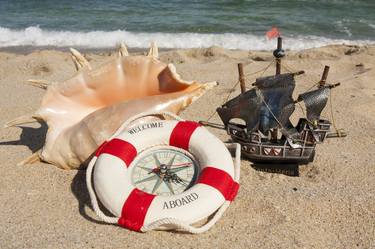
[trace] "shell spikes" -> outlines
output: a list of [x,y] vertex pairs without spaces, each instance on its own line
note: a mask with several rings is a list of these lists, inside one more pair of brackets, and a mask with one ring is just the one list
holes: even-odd
[[46,90],[47,88],[51,83],[47,82],[49,81],[41,80],[30,79],[25,82],[25,83],[32,86],[40,88]]
[[[113,135],[122,125],[126,120],[135,115],[146,112],[171,112],[177,114],[199,98],[209,89],[217,85],[217,82],[201,83],[194,81],[187,81],[182,79],[173,65],[164,63],[158,59],[158,48],[153,42],[147,56],[141,55],[129,56],[125,44],[120,45],[119,56],[98,68],[92,69],[89,63],[77,50],[71,49],[72,57],[78,71],[72,78],[60,83],[46,84],[34,81],[30,83],[46,90],[39,108],[34,115],[24,116],[7,123],[8,127],[38,121],[47,123],[48,129],[43,147],[37,152],[25,160],[21,164],[31,163],[40,160],[51,163],[62,169],[73,169],[82,168],[100,144]],[[135,125],[144,122],[150,118],[136,120]],[[84,68],[91,70],[80,70]]]
[[155,42],[151,42],[151,46],[149,51],[147,55],[147,56],[151,56],[155,58],[158,58],[158,48]]
[[77,70],[80,70],[82,68],[88,68],[90,70],[92,69],[90,64],[87,60],[80,52],[73,48],[70,48],[70,52],[71,52],[72,59],[75,65]]
[[119,57],[121,57],[128,56],[129,54],[126,46],[125,43],[121,42],[120,45],[118,53]]
[[5,128],[17,126],[24,124],[26,124],[38,122],[43,119],[40,116],[36,115],[23,115],[25,116],[21,116],[10,121],[5,124],[4,127]]
[[25,159],[18,163],[17,162],[17,166],[23,166],[28,164],[32,164],[36,162],[40,162],[41,161],[40,154],[40,150],[38,150],[38,151],[34,153]]

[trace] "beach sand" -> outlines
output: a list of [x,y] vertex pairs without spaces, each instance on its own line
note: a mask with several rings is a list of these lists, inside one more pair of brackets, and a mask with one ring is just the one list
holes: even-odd
[[[258,248],[375,248],[375,162],[374,158],[375,134],[375,47],[337,45],[289,53],[283,62],[294,70],[305,70],[306,74],[297,77],[297,93],[306,90],[319,80],[325,64],[331,67],[327,81],[332,83],[341,82],[341,86],[333,90],[333,102],[336,125],[349,133],[348,138],[330,139],[318,146],[314,162],[299,168],[299,177],[294,177],[278,173],[268,173],[255,169],[249,161],[242,159],[240,189],[237,197],[219,222],[208,232],[198,235],[159,231],[142,234],[100,222],[92,210],[85,182],[85,171],[65,171],[44,163],[21,166],[15,165],[41,147],[46,127],[33,125],[17,128],[0,129],[0,248]],[[174,63],[183,78],[204,81],[218,81],[220,85],[203,96],[180,115],[184,118],[194,120],[206,120],[225,99],[229,93],[233,97],[239,93],[239,86],[231,94],[231,88],[238,80],[237,63],[244,63],[245,73],[250,74],[268,65],[272,59],[272,53],[227,50],[214,47],[207,49],[173,50],[161,52],[160,57],[161,61]],[[0,52],[0,127],[9,120],[36,110],[44,93],[42,89],[23,84],[28,79],[43,79],[55,82],[60,82],[71,77],[76,72],[68,51],[42,50],[28,53]],[[103,52],[90,52],[85,54],[94,68],[113,58],[117,53]],[[209,129],[225,142],[229,138],[224,131]],[[274,74],[274,67],[270,67],[264,75]],[[329,118],[330,112],[328,104],[323,115]],[[248,75],[249,84],[255,80],[256,75]],[[216,114],[210,121],[221,123]],[[297,115],[302,112],[297,108]]]

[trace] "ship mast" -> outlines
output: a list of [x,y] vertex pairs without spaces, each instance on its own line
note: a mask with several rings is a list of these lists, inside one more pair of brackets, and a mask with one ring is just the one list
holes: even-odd
[[320,81],[319,82],[319,87],[323,87],[325,85],[327,77],[328,77],[328,75],[330,67],[326,65],[324,68],[324,70]]
[[282,37],[279,36],[277,42],[277,49],[273,51],[273,54],[276,60],[276,73],[274,74],[279,75],[281,72],[281,58],[285,56],[285,53],[283,49],[282,48]]
[[[285,55],[285,53],[283,49],[282,48],[282,37],[279,36],[277,40],[277,49],[273,51],[273,54],[275,58],[276,62],[276,70],[275,75],[279,75],[281,72],[281,57],[282,59]],[[271,130],[271,140],[276,141],[277,141],[278,137],[278,128],[275,128]]]
[[245,92],[246,92],[246,86],[245,79],[243,71],[243,65],[242,63],[238,63],[238,67],[239,79],[241,91],[241,95],[242,94]]

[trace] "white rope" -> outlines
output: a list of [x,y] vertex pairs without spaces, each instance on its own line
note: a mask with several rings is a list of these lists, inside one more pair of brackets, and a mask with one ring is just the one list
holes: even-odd
[[[141,232],[145,232],[158,229],[165,227],[178,229],[182,231],[187,232],[194,234],[202,233],[209,230],[222,216],[228,207],[231,202],[229,201],[225,201],[212,218],[211,220],[204,225],[200,227],[195,227],[186,222],[177,219],[171,218],[167,218],[161,219],[142,227]],[[227,148],[236,149],[235,155],[234,176],[234,180],[238,183],[240,176],[241,150],[240,144],[236,143],[229,143],[231,144],[226,144]]]
[[164,227],[168,227],[169,229],[173,228],[182,231],[194,234],[202,233],[209,230],[222,216],[228,207],[230,203],[230,201],[225,201],[223,205],[219,208],[211,220],[207,223],[201,227],[195,227],[191,225],[186,222],[176,219],[172,218],[167,218],[161,219],[142,227],[140,231],[145,232],[153,230],[158,230]]
[[[106,223],[115,224],[118,222],[118,217],[111,217],[104,214],[100,208],[98,202],[95,192],[92,185],[92,176],[93,168],[95,165],[97,158],[95,155],[90,162],[87,168],[86,177],[86,182],[92,206],[95,212],[100,219]],[[115,132],[113,136],[108,139],[109,140],[110,140],[117,136],[124,130],[133,122],[138,119],[142,118],[142,117],[159,115],[166,116],[170,117],[177,120],[182,121],[183,119],[173,113],[167,112],[151,112],[149,113],[145,112],[137,115],[133,116],[123,123],[119,129]]]
[[92,206],[97,216],[103,221],[107,223],[114,224],[118,223],[118,217],[114,217],[106,216],[101,210],[98,204],[98,201],[94,190],[92,184],[92,174],[93,168],[97,159],[96,155],[90,162],[87,169],[86,176],[86,182]]
[[234,149],[235,151],[235,164],[234,171],[235,169],[234,176],[234,180],[237,182],[239,182],[240,177],[240,173],[241,157],[241,145],[238,143],[227,143],[225,144],[227,148]]
[[[157,229],[168,228],[172,228],[191,233],[195,234],[204,232],[210,229],[222,216],[225,211],[228,207],[231,201],[225,201],[212,218],[211,220],[204,225],[200,227],[195,227],[183,221],[177,219],[171,218],[166,218],[158,220],[141,228],[141,232],[145,232]],[[111,217],[104,214],[100,208],[98,202],[95,192],[92,185],[92,174],[97,158],[95,155],[94,157],[90,162],[87,169],[86,178],[86,182],[92,205],[93,208],[97,216],[103,221],[107,223],[114,224],[118,222],[119,217]],[[109,140],[115,137],[133,122],[138,119],[148,116],[153,116],[157,115],[168,116],[172,118],[177,120],[182,121],[183,119],[172,113],[166,112],[154,113],[156,112],[148,113],[142,113],[134,116],[127,120],[115,133]],[[235,157],[234,180],[238,183],[240,176],[241,148],[238,143],[233,143],[229,144],[226,144],[227,148],[235,149]]]

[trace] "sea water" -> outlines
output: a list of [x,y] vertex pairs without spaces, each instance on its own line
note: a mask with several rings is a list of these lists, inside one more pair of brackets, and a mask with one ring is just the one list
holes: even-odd
[[177,0],[167,1],[133,0],[122,1],[118,0],[72,1],[56,0],[42,1],[36,0],[20,1],[10,0],[6,1],[0,0],[0,47],[23,46],[48,46],[65,47],[69,46],[91,48],[106,48],[113,47],[123,40],[128,46],[143,48],[149,46],[150,41],[156,41],[160,47],[169,48],[185,48],[219,46],[231,49],[244,49],[261,50],[274,48],[274,41],[268,41],[265,36],[265,32],[273,26],[278,27],[282,35],[288,42],[284,43],[286,48],[301,49],[321,46],[328,44],[375,44],[375,0],[275,0],[271,1],[263,0],[239,0],[227,1],[219,0],[183,1]]

